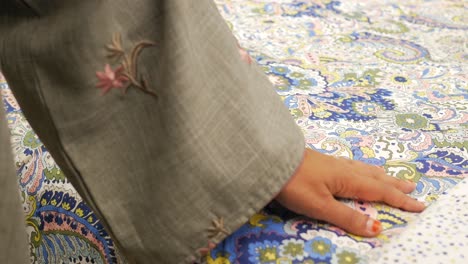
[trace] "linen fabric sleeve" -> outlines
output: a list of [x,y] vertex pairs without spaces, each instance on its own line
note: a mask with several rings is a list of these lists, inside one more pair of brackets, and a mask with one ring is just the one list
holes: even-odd
[[207,245],[209,240],[218,243],[275,197],[302,161],[304,146],[303,134],[261,70],[238,47],[236,41],[211,0],[159,0],[49,1],[25,1],[32,11],[29,15],[15,16],[3,14],[0,30],[0,67],[31,125],[74,186],[101,219],[125,257],[132,263],[187,263],[199,259],[198,250]]
[[25,217],[21,207],[19,190],[12,155],[12,151],[10,141],[10,134],[6,125],[3,104],[0,99],[0,239],[0,263],[12,263],[14,264],[29,263],[29,251],[27,247],[27,238],[25,226]]

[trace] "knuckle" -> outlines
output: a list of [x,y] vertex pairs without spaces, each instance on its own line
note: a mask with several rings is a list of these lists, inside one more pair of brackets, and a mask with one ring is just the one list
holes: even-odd
[[405,180],[401,179],[394,178],[396,185],[401,188],[404,188],[407,184]]

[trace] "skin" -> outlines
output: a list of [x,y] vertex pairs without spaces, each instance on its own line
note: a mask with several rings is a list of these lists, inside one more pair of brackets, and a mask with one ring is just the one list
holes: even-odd
[[415,189],[416,184],[409,181],[402,180],[386,175],[384,169],[358,161],[349,160],[344,158],[338,158],[320,153],[306,148],[303,161],[291,179],[283,188],[276,198],[282,205],[295,212],[312,218],[326,221],[356,235],[371,237],[378,235],[382,230],[380,223],[338,201],[334,197],[350,198],[368,201],[381,201],[391,206],[412,212],[422,212],[426,206],[407,195]]

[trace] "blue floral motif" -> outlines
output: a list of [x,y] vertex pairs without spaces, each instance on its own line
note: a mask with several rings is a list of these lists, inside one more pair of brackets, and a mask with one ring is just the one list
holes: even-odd
[[325,260],[330,259],[332,255],[335,251],[336,247],[329,239],[321,237],[317,237],[311,240],[310,240],[305,243],[305,250],[312,259],[317,260]]
[[272,241],[264,240],[266,241],[251,243],[253,244],[249,244],[249,250],[248,250],[250,255],[249,260],[253,263],[276,263],[276,261],[279,257],[279,251],[278,249],[280,244],[276,241]]
[[[222,7],[221,13],[231,24],[240,44],[253,48],[248,51],[262,68],[303,132],[308,146],[326,154],[344,156],[384,168],[389,175],[418,182],[412,196],[428,203],[436,200],[438,196],[454,186],[468,175],[468,156],[466,152],[466,131],[467,85],[465,73],[466,52],[459,43],[466,42],[466,26],[460,18],[464,12],[463,7],[437,0],[433,1],[416,0],[409,3],[399,1],[381,2],[373,0],[331,1],[232,1],[216,0]],[[266,241],[280,243],[278,263],[365,263],[370,250],[401,231],[415,216],[380,204],[367,204],[344,200],[343,202],[381,221],[384,231],[382,236],[375,238],[365,238],[353,236],[338,228],[294,213],[274,202],[265,207],[261,212],[224,241],[214,251],[229,254],[231,263],[260,263],[247,258],[249,245],[261,245]],[[291,245],[291,252],[299,253],[303,244],[303,252],[295,256],[284,250],[284,245]],[[323,246],[322,254],[313,251],[313,242]],[[279,217],[279,222],[257,220]]]

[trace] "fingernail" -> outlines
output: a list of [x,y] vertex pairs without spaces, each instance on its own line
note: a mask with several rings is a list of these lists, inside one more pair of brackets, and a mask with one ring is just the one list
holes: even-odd
[[380,232],[382,228],[381,222],[370,218],[367,220],[366,227],[367,231],[370,233],[375,234]]

